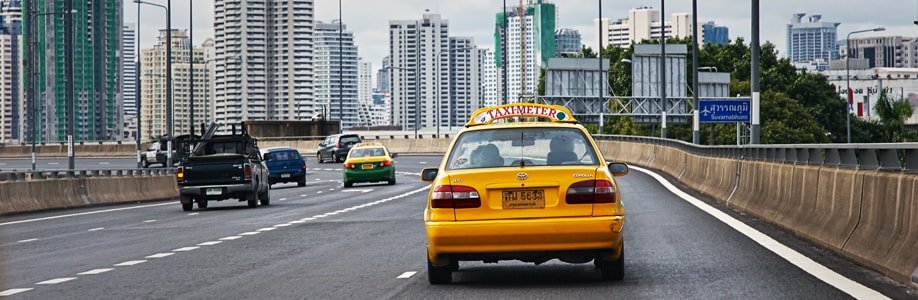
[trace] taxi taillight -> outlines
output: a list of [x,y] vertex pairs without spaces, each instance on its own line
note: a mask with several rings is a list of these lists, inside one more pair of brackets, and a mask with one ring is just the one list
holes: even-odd
[[176,170],[176,179],[178,183],[183,183],[184,181],[184,168],[181,166],[179,166]]
[[356,167],[356,165],[352,163],[345,163],[344,162],[343,167],[347,169],[352,169]]
[[245,164],[243,168],[244,174],[244,179],[247,180],[251,180],[252,178],[252,166],[249,164]]
[[572,184],[568,189],[566,196],[566,203],[571,204],[582,204],[605,203],[615,203],[615,192],[612,183],[607,180],[591,180],[589,181],[584,181]]
[[481,206],[481,201],[479,193],[473,187],[450,185],[443,185],[435,187],[431,195],[431,208],[453,208],[457,209],[472,208],[477,208]]
[[392,161],[390,160],[385,160],[381,162],[381,166],[390,166],[392,165]]

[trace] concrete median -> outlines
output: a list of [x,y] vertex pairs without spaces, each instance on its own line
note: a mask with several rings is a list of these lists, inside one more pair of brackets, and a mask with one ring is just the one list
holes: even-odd
[[178,190],[173,176],[152,176],[150,177],[105,177],[41,180],[25,181],[0,182],[0,215],[56,209],[112,204],[174,199],[178,197]]

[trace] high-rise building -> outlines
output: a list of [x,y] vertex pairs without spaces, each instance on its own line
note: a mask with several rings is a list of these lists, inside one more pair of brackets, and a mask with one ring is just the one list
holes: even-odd
[[555,34],[556,46],[557,50],[556,54],[559,56],[564,55],[570,55],[580,53],[582,46],[581,35],[578,30],[567,28],[563,28],[557,30]]
[[21,6],[18,0],[2,0],[0,4],[0,144],[23,141],[23,123],[25,113],[22,108],[21,78],[21,56],[20,49],[22,38],[22,30]]
[[391,104],[391,119],[392,123],[406,130],[411,129],[431,127],[435,126],[436,110],[434,103],[436,87],[439,83],[439,92],[446,94],[448,86],[448,80],[442,74],[448,73],[449,69],[439,70],[442,80],[435,79],[435,65],[448,66],[448,58],[437,53],[445,51],[449,48],[449,25],[447,20],[442,19],[439,14],[426,13],[420,20],[389,21],[390,48],[392,93]]
[[787,25],[787,54],[792,63],[802,63],[819,62],[827,67],[830,60],[838,59],[839,55],[838,48],[836,47],[837,35],[837,27],[841,24],[836,22],[825,22],[821,21],[821,15],[811,15],[804,21],[805,13],[797,13],[792,16],[790,24]]
[[629,10],[627,18],[613,21],[607,18],[593,19],[598,28],[594,27],[599,35],[594,35],[598,44],[601,38],[604,45],[612,45],[620,47],[628,47],[634,43],[640,43],[646,40],[658,40],[663,32],[667,38],[683,38],[692,36],[692,15],[687,13],[673,13],[669,21],[663,21],[659,10],[649,7],[641,7]]
[[358,65],[358,101],[361,103],[372,103],[373,81],[373,74],[372,63],[364,60],[360,57]]
[[229,0],[225,1],[214,1],[215,59],[215,95],[215,108],[216,122],[228,124],[249,120],[288,120],[309,119],[316,113],[317,105],[314,93],[314,0]]
[[343,129],[357,126],[359,120],[358,89],[358,50],[354,40],[353,32],[347,31],[346,27],[336,20],[331,23],[317,22],[315,28],[315,88],[316,104],[315,111],[320,112],[325,109],[329,112],[326,116],[328,120],[339,120]]
[[391,92],[391,83],[389,73],[390,75],[391,58],[387,55],[382,62],[382,68],[377,71],[377,83],[376,90],[382,92],[386,93]]
[[123,111],[125,116],[133,116],[137,114],[136,103],[136,91],[137,93],[136,78],[137,71],[136,64],[136,25],[132,23],[125,23],[123,30],[122,40],[123,66],[123,85],[122,89],[123,99]]
[[[171,34],[172,42],[172,71],[173,101],[172,105],[173,125],[173,131],[175,135],[190,134],[193,126],[197,133],[200,134],[200,124],[212,121],[213,99],[210,92],[212,86],[211,75],[213,67],[213,59],[203,47],[192,48],[192,44],[185,31],[173,30]],[[143,72],[141,83],[141,97],[142,101],[141,114],[142,118],[140,128],[142,136],[146,139],[151,139],[157,136],[164,136],[168,134],[167,114],[170,113],[166,106],[166,30],[160,30],[159,43],[153,48],[143,49],[141,55],[141,68]],[[188,63],[189,51],[194,51],[195,63]],[[192,88],[194,92],[194,103],[193,108],[190,102]],[[190,114],[194,113],[195,124],[190,123]],[[194,67],[194,79],[190,77],[190,69]]]
[[[918,68],[918,38],[913,37],[893,36],[880,36],[876,37],[871,37],[857,38],[846,41],[841,41],[838,49],[844,53],[850,53],[851,63],[852,69],[854,69],[854,62],[858,60],[862,60],[866,62],[865,68]],[[832,63],[831,69],[845,69],[844,60],[840,60]]]
[[498,71],[494,58],[494,51],[487,49],[478,49],[479,58],[478,59],[479,65],[478,69],[479,73],[479,94],[482,100],[482,105],[486,107],[498,105],[499,90]]
[[481,66],[479,52],[472,37],[449,37],[449,53],[442,53],[441,56],[447,56],[449,60],[448,81],[448,90],[446,96],[441,89],[438,102],[440,113],[438,117],[440,121],[436,123],[440,126],[455,127],[464,126],[474,111],[483,106],[483,101],[480,88],[480,73],[479,69]]
[[71,48],[66,43],[65,34],[67,25],[61,15],[40,15],[36,13],[65,11],[65,1],[53,0],[36,0],[24,2],[35,15],[25,14],[24,26],[32,26],[35,34],[31,37],[26,36],[28,47],[34,50],[31,54],[35,59],[34,70],[29,69],[33,64],[27,64],[25,73],[34,76],[27,80],[26,91],[34,83],[35,93],[28,96],[27,104],[35,100],[38,107],[39,127],[41,131],[41,141],[66,141],[68,129],[67,84],[66,59],[68,51],[73,52],[73,96],[75,109],[74,120],[74,140],[79,141],[112,140],[120,138],[123,112],[121,89],[123,80],[122,57],[123,0],[73,0],[73,43]]
[[[537,85],[540,69],[546,64],[548,59],[555,56],[556,52],[555,38],[556,18],[557,11],[555,5],[538,0],[531,0],[522,7],[508,7],[506,19],[503,12],[496,13],[495,36],[495,49],[501,49],[503,41],[506,37],[506,53],[502,53],[502,50],[496,50],[496,61],[499,67],[506,62],[507,66],[507,103],[519,102],[524,97],[533,97],[537,91]],[[504,25],[506,25],[506,36],[504,32]],[[503,23],[505,18],[507,23]]]
[[729,28],[725,26],[720,26],[716,25],[712,20],[708,22],[703,24],[701,33],[703,37],[703,44],[714,44],[723,45],[729,43]]

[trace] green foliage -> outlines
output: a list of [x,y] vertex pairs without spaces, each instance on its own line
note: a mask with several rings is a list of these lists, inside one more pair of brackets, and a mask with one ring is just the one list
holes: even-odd
[[915,140],[916,135],[915,132],[907,130],[905,126],[905,122],[913,113],[913,109],[907,101],[903,98],[893,100],[888,97],[885,91],[880,94],[875,106],[875,110],[880,119],[878,126],[883,129],[881,134],[885,141],[894,142],[903,142]]

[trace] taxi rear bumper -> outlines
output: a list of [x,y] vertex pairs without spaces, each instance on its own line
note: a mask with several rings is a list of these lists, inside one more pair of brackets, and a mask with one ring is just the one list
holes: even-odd
[[563,258],[570,254],[580,255],[584,253],[602,255],[604,259],[616,259],[621,255],[623,216],[606,216],[602,217],[584,217],[537,219],[432,222],[426,222],[428,259],[436,265],[445,265],[454,260],[494,261],[514,259],[537,262],[553,258]]

